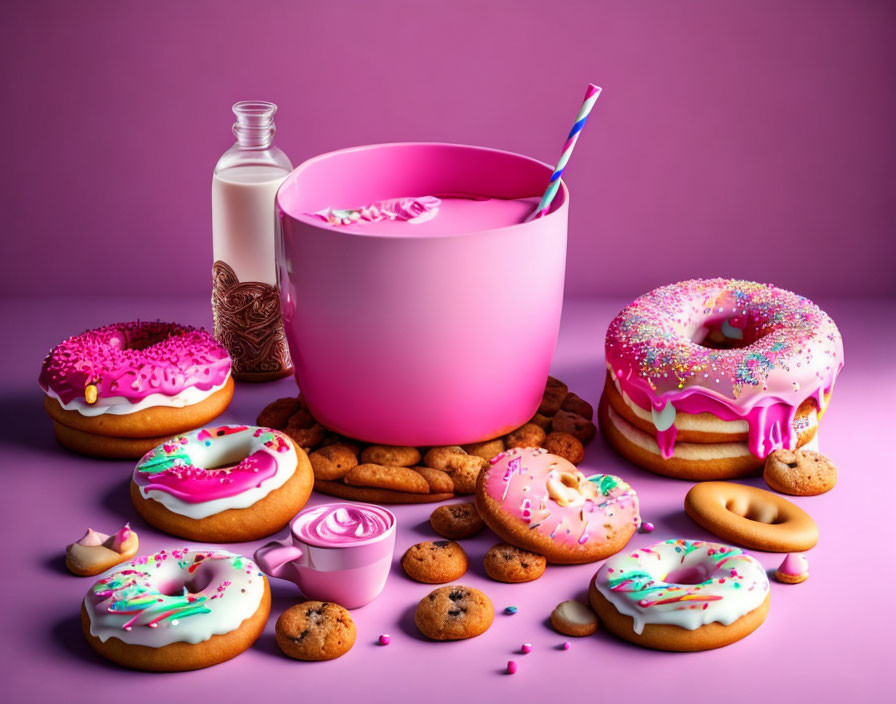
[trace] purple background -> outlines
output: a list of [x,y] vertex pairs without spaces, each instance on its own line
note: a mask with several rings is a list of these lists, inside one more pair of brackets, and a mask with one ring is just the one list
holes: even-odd
[[455,141],[510,149],[553,163],[589,79],[605,89],[567,172],[572,194],[568,290],[573,295],[614,294],[631,296],[666,282],[695,275],[737,275],[768,280],[810,296],[895,295],[896,185],[895,3],[848,0],[753,0],[749,2],[555,2],[456,0],[449,2],[89,2],[7,2],[0,28],[0,72],[5,106],[0,113],[4,158],[0,181],[5,253],[0,270],[0,292],[26,295],[53,292],[207,295],[211,281],[210,178],[216,158],[232,143],[230,104],[241,98],[267,98],[280,104],[278,142],[296,163],[323,151],[364,143],[411,140]]

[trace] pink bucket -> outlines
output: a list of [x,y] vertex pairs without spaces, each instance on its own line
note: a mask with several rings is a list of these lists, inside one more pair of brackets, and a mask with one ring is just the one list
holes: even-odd
[[303,163],[290,174],[277,192],[279,281],[285,330],[299,385],[313,415],[326,427],[352,438],[384,444],[422,446],[461,444],[493,438],[526,423],[539,405],[557,340],[564,284],[569,193],[563,184],[548,215],[535,221],[494,229],[453,234],[398,237],[344,232],[305,214],[339,203],[360,205],[391,197],[463,192],[497,198],[520,198],[541,195],[552,171],[550,166],[521,155],[486,148],[436,143],[396,143],[348,149],[321,155]]

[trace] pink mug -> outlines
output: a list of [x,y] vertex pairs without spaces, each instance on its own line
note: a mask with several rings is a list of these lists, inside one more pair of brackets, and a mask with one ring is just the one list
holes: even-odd
[[563,298],[569,195],[563,183],[546,217],[503,227],[436,235],[375,236],[335,229],[309,213],[338,204],[364,204],[391,197],[457,193],[509,199],[541,196],[553,168],[525,156],[487,148],[435,143],[398,143],[353,148],[321,155],[303,163],[287,177],[277,192],[278,274],[285,333],[303,396],[316,420],[336,433],[378,444],[421,446],[457,445],[490,439],[509,432],[531,418],[540,404],[557,339]]
[[396,518],[390,511],[378,506],[359,503],[332,503],[319,505],[301,512],[291,523],[289,539],[269,543],[256,551],[253,557],[261,569],[269,576],[293,581],[307,598],[338,603],[349,610],[368,604],[382,592],[390,570],[395,545]]

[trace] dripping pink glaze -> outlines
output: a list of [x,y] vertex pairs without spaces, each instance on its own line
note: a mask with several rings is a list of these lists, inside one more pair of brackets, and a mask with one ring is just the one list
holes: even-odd
[[[155,490],[165,492],[187,503],[201,503],[236,496],[263,483],[277,474],[281,453],[290,453],[291,446],[280,431],[246,426],[221,426],[201,430],[175,438],[147,453],[137,466],[133,474],[134,482],[145,491]],[[215,438],[242,432],[252,432],[253,437],[258,439],[261,447],[250,454],[233,467],[209,469],[194,465],[184,453],[189,451],[189,443],[194,442],[213,443]],[[144,468],[157,466],[160,470],[147,472]]]
[[389,531],[393,522],[390,514],[377,506],[345,503],[323,505],[308,510],[299,515],[292,525],[293,533],[301,540],[309,544],[326,547],[346,545],[375,538]]
[[788,554],[777,569],[780,573],[795,576],[800,576],[808,573],[809,566],[807,558],[801,554]]
[[[662,411],[669,402],[678,411],[691,414],[710,413],[726,421],[745,420],[749,426],[748,449],[762,459],[776,449],[793,446],[797,436],[793,424],[798,406],[812,398],[821,411],[843,364],[842,337],[831,318],[805,297],[765,284],[729,279],[690,280],[662,287],[642,296],[624,309],[610,324],[606,339],[606,360],[621,390],[642,409]],[[726,330],[726,337],[739,336],[751,344],[735,349],[711,349],[696,343],[710,330]],[[657,442],[663,457],[672,457],[677,430],[674,424],[666,430],[657,432]]]
[[485,472],[485,490],[510,516],[560,544],[572,547],[589,543],[603,542],[607,524],[614,532],[633,523],[637,526],[640,522],[638,498],[629,485],[615,477],[610,477],[613,486],[605,495],[597,490],[594,499],[586,499],[583,503],[561,506],[551,497],[547,488],[547,482],[561,473],[578,473],[577,468],[565,459],[537,448],[514,448],[494,457]]
[[122,397],[135,404],[151,394],[175,395],[192,386],[205,391],[224,384],[230,372],[231,359],[225,348],[216,342],[213,336],[203,330],[171,323],[138,321],[110,325],[85,332],[61,342],[45,358],[38,382],[45,391],[52,390],[65,403],[84,398],[85,386],[96,385],[98,398]]

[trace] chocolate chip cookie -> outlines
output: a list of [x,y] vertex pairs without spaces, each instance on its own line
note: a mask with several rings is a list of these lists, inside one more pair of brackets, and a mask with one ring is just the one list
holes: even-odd
[[518,548],[506,543],[500,543],[489,549],[484,558],[484,566],[487,574],[492,580],[509,583],[518,583],[532,581],[542,576],[546,568],[547,561],[544,556]]
[[782,449],[772,452],[766,459],[763,477],[770,488],[781,493],[798,496],[812,496],[825,493],[835,486],[837,479],[837,470],[833,463],[824,455],[816,451],[799,449],[792,451]]
[[454,540],[469,538],[481,531],[484,526],[484,522],[473,503],[458,503],[438,507],[430,516],[430,524],[434,531],[443,537]]
[[427,541],[412,546],[407,550],[402,558],[401,564],[408,576],[417,581],[430,584],[439,584],[449,582],[459,578],[466,572],[469,564],[467,556],[463,549],[458,543],[450,541],[439,541],[431,542]]
[[292,606],[281,614],[276,623],[275,633],[278,646],[288,656],[299,660],[314,661],[329,660],[342,656],[352,648],[356,638],[356,629],[349,612],[341,606],[332,602],[309,601]]
[[580,440],[571,434],[564,432],[555,431],[548,434],[541,446],[545,448],[550,453],[562,457],[575,465],[579,464],[584,460],[585,452],[584,446]]
[[490,599],[482,592],[474,588],[461,585],[449,585],[435,590],[421,600],[416,610],[415,621],[417,628],[426,636],[434,640],[458,640],[478,636],[488,629],[494,619],[494,611]]

